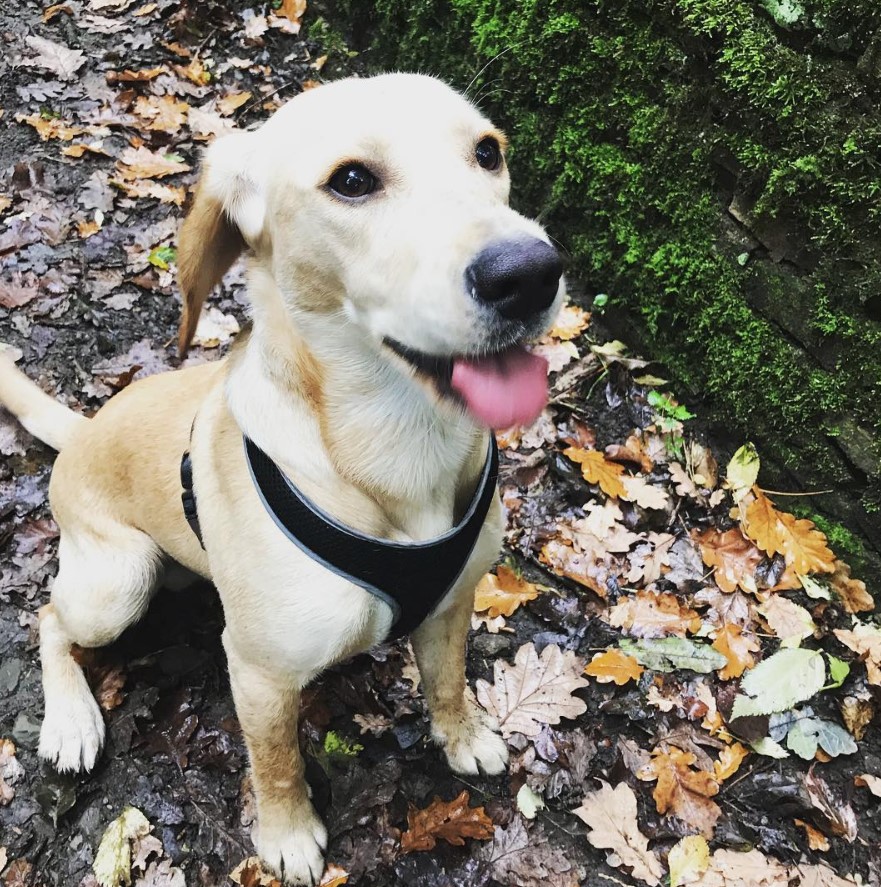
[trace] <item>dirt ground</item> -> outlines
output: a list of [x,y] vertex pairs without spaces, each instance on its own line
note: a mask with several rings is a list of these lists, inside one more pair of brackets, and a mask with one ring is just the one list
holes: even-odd
[[[302,40],[261,8],[167,0],[144,4],[69,1],[44,24],[45,9],[32,1],[0,9],[0,134],[0,262],[0,340],[21,351],[20,366],[60,399],[88,413],[135,377],[179,366],[172,345],[179,315],[172,252],[185,187],[193,183],[201,144],[229,122],[245,127],[266,116],[273,106],[321,79],[322,46]],[[244,746],[232,706],[220,637],[224,617],[212,586],[160,591],[145,620],[108,649],[89,656],[89,673],[106,713],[109,743],[93,774],[62,778],[36,759],[42,702],[36,620],[56,570],[57,533],[46,502],[53,454],[4,417],[0,417],[0,738],[13,740],[18,767],[0,771],[0,883],[8,885],[91,885],[93,859],[107,825],[129,804],[144,812],[162,843],[163,866],[136,875],[136,884],[229,884],[228,874],[254,851],[249,836],[254,813]],[[708,706],[694,710],[695,673],[649,673],[624,686],[590,680],[573,694],[584,702],[584,713],[527,736],[511,735],[512,772],[500,779],[454,777],[432,744],[409,650],[390,644],[330,671],[306,693],[301,732],[315,804],[330,829],[329,859],[359,885],[638,884],[588,841],[584,824],[570,813],[603,781],[629,784],[637,794],[639,827],[661,855],[695,827],[659,812],[633,758],[671,745],[710,761],[727,744],[700,726]],[[650,405],[644,367],[590,348],[608,339],[596,313],[587,330],[549,343],[557,359],[569,347],[567,366],[556,372],[553,409],[533,436],[504,439],[502,486],[511,521],[505,555],[529,582],[551,588],[514,612],[500,630],[477,618],[469,646],[468,679],[493,682],[494,662],[511,661],[525,644],[571,651],[585,663],[623,637],[607,613],[633,590],[634,553],[604,554],[600,577],[548,561],[546,546],[572,516],[604,496],[563,452],[568,445],[608,452],[635,434],[646,443],[657,430],[658,408]],[[871,721],[853,753],[829,760],[748,756],[735,776],[720,782],[711,848],[756,849],[794,867],[785,879],[767,883],[864,884],[881,885],[881,803],[853,777],[881,773],[877,709],[881,696],[851,652],[831,632],[851,625],[851,614],[837,602],[818,601],[797,590],[792,596],[817,622],[811,644],[852,663],[843,687],[810,700],[815,712],[838,722],[844,699],[856,699]],[[641,537],[665,532],[691,546],[692,531],[731,530],[730,503],[712,505],[675,490],[668,457],[643,461],[644,478],[667,496],[670,506],[655,511],[623,502],[621,526]],[[463,791],[493,820],[496,839],[405,854],[399,845],[410,807],[425,808],[436,795],[449,801]],[[142,147],[191,167],[166,178],[124,178],[124,151]],[[696,554],[677,580],[658,578],[661,593],[694,605],[701,589],[718,590]],[[207,114],[179,127],[137,104],[143,96],[185,103]],[[235,271],[211,303],[223,317],[244,320],[244,291]],[[21,63],[43,52],[34,35],[83,52],[57,70]],[[515,799],[524,783],[544,797],[548,807],[526,822]],[[730,712],[736,684],[711,677],[709,685],[720,712]],[[754,565],[765,589],[776,589],[783,563],[778,556]],[[196,348],[189,361],[216,359],[228,344],[228,331]],[[797,869],[822,864],[842,880],[807,880]],[[808,831],[795,820],[807,821],[828,843],[828,850],[809,848]],[[738,736],[745,741],[763,736],[769,720],[756,719]],[[723,466],[738,443],[706,442]],[[166,69],[148,80],[119,80],[118,73],[159,68]],[[139,180],[171,188],[147,197],[132,196]],[[62,148],[99,142],[101,153],[65,155]],[[229,113],[218,111],[220,98],[251,94]],[[778,645],[766,626],[757,636],[767,657]],[[56,133],[43,140],[37,125],[16,118],[32,115]],[[66,139],[60,123],[80,126],[84,131]],[[378,726],[364,733],[354,714]],[[651,687],[667,700],[650,704]]]

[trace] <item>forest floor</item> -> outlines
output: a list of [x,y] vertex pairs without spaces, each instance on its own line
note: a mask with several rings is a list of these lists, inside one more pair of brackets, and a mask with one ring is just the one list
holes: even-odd
[[[809,522],[792,519],[779,496],[761,491],[758,462],[743,450],[726,471],[732,448],[707,441],[652,368],[606,338],[599,307],[577,295],[541,348],[552,367],[552,403],[532,428],[502,434],[502,495],[509,519],[503,562],[479,589],[467,667],[481,703],[498,717],[513,758],[506,778],[460,780],[431,744],[412,654],[406,645],[385,645],[325,674],[306,693],[301,728],[315,804],[330,828],[328,885],[598,885],[602,884],[805,885],[881,884],[881,638],[870,595]],[[0,336],[32,378],[73,408],[90,413],[133,379],[180,366],[172,347],[180,311],[174,280],[174,241],[203,144],[232,125],[249,126],[321,77],[323,49],[298,38],[297,5],[287,0],[276,12],[165,0],[70,0],[45,9],[30,0],[0,14],[5,51],[0,61]],[[93,865],[103,835],[128,806],[150,822],[117,879],[141,885],[203,885],[267,883],[250,863],[253,799],[220,644],[223,614],[212,586],[160,592],[145,619],[110,648],[87,656],[87,666],[108,723],[108,744],[93,774],[64,778],[38,762],[36,748],[42,703],[36,622],[57,568],[57,531],[46,501],[53,454],[0,414],[0,885],[95,885]],[[188,362],[219,358],[245,317],[241,273],[234,270],[213,300]]]

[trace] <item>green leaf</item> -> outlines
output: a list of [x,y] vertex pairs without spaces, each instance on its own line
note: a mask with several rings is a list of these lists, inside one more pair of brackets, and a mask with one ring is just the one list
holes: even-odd
[[785,749],[768,736],[750,743],[751,747],[756,753],[773,758],[778,759],[787,758],[789,755]]
[[593,308],[602,308],[607,305],[610,297],[606,294],[600,293],[595,296],[593,300]]
[[747,672],[741,683],[742,693],[735,698],[730,719],[755,715],[763,715],[786,711],[801,702],[810,698],[822,689],[825,679],[825,666],[823,655],[816,651],[800,648],[782,649]]
[[327,755],[332,758],[350,758],[355,757],[363,750],[364,746],[356,742],[351,742],[344,737],[334,731],[328,731],[324,740],[324,750]]
[[726,469],[726,487],[732,491],[735,501],[740,501],[756,482],[760,466],[760,460],[757,450],[751,442],[747,442],[735,452]]
[[787,738],[787,747],[804,760],[812,760],[816,754],[818,746],[831,757],[836,757],[842,754],[854,754],[857,750],[857,746],[851,735],[843,728],[831,721],[808,717],[797,721],[789,731]]
[[642,639],[638,641],[623,638],[619,642],[619,648],[636,659],[641,664],[652,671],[669,672],[679,669],[685,669],[701,673],[709,673],[726,665],[727,658],[707,644],[702,644],[686,638],[670,637],[661,639]]
[[833,689],[841,686],[848,675],[850,671],[850,665],[844,661],[827,653],[829,664],[829,670],[832,682],[827,689]]
[[151,251],[148,257],[148,262],[152,265],[163,270],[168,270],[171,262],[175,261],[176,255],[176,250],[170,246],[158,246]]
[[817,733],[811,729],[812,718],[805,718],[793,724],[788,733],[786,744],[787,748],[803,759],[811,761],[814,757],[818,748]]

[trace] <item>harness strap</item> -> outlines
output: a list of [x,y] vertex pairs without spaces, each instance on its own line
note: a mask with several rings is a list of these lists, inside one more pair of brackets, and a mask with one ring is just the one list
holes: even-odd
[[460,522],[443,535],[422,543],[401,543],[365,535],[341,523],[306,497],[255,443],[244,436],[246,461],[262,503],[281,531],[305,553],[328,569],[383,600],[394,612],[392,637],[400,637],[411,632],[427,618],[457,581],[471,554],[495,494],[498,471],[498,452],[494,437],[490,433],[487,457],[482,474],[468,509]]
[[[182,489],[181,498],[185,518],[204,551],[204,546],[198,514],[195,494],[193,488],[192,463],[189,448],[182,455],[180,466],[180,480]],[[192,441],[192,435],[195,422],[194,418],[190,433],[190,441]]]

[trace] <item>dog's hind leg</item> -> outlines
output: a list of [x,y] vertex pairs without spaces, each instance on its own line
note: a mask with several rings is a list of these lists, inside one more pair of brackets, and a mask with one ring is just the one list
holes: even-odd
[[473,586],[466,586],[466,590],[458,589],[456,601],[446,609],[430,617],[413,633],[412,640],[431,721],[433,739],[443,747],[450,766],[456,772],[464,774],[484,773],[492,776],[503,772],[508,760],[507,748],[488,716],[477,704],[465,681],[465,657],[467,633],[473,608]]
[[45,702],[45,712],[40,736],[39,755],[62,771],[91,770],[104,741],[104,724],[100,709],[91,692],[82,669],[72,654],[73,643],[86,648],[106,645],[114,640],[144,613],[159,576],[160,552],[150,538],[136,529],[117,524],[110,528],[103,526],[100,534],[75,537],[62,533],[59,549],[60,567],[52,588],[51,601],[40,613],[40,652]]

